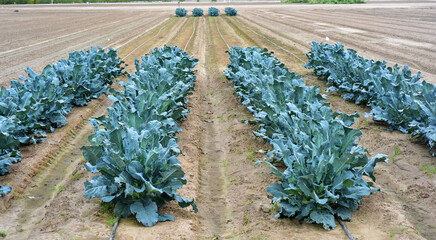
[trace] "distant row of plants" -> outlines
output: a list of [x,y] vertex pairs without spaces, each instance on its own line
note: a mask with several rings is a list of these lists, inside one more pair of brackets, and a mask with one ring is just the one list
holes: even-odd
[[[184,8],[177,8],[175,12],[176,16],[179,17],[185,17],[187,14],[187,10]],[[237,10],[233,9],[235,8],[228,7],[224,9],[227,16],[237,16]],[[192,16],[197,17],[203,16],[204,14],[203,9],[199,8],[194,8],[192,11]],[[211,16],[220,16],[219,11],[218,9],[214,7],[210,7],[208,10],[208,15]]]

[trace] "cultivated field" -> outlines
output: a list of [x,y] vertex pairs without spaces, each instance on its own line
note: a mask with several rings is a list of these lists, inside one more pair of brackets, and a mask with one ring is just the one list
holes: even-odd
[[[4,6],[0,11],[0,86],[7,86],[11,80],[23,74],[27,66],[39,73],[46,65],[68,56],[68,52],[85,49],[98,45],[115,48],[128,65],[127,71],[134,72],[134,58],[139,58],[151,49],[165,45],[178,46],[200,60],[194,94],[188,97],[189,117],[180,123],[182,130],[178,135],[180,149],[185,153],[179,157],[188,183],[178,192],[185,198],[195,198],[200,211],[195,215],[192,208],[181,208],[169,202],[160,211],[175,216],[175,222],[162,222],[153,227],[144,227],[133,218],[121,219],[115,239],[348,239],[339,224],[335,230],[327,231],[318,225],[301,223],[296,220],[272,218],[275,213],[266,187],[277,181],[265,164],[255,165],[256,161],[266,157],[262,152],[272,147],[252,134],[257,126],[244,124],[245,120],[253,119],[252,115],[238,100],[233,85],[223,74],[228,62],[227,45],[220,36],[217,27],[230,46],[259,46],[274,51],[276,57],[294,72],[301,74],[307,85],[317,85],[323,93],[328,87],[297,59],[258,35],[265,36],[307,62],[304,52],[309,51],[311,41],[341,42],[347,48],[353,48],[364,57],[387,61],[389,65],[409,65],[413,73],[420,71],[426,81],[436,84],[436,70],[433,63],[436,58],[436,2],[394,2],[357,5],[338,5],[232,4],[239,12],[239,17],[231,18],[224,15],[225,4],[214,4],[224,14],[218,18],[205,17],[174,18],[174,11],[178,5],[76,5],[54,6]],[[87,137],[94,132],[88,121],[89,117],[103,115],[112,103],[105,94],[85,107],[75,107],[67,118],[68,124],[47,136],[44,143],[20,148],[24,160],[10,167],[10,174],[0,177],[0,183],[13,187],[12,193],[0,199],[0,231],[6,231],[6,239],[108,239],[112,227],[109,223],[113,218],[98,199],[84,199],[84,182],[92,176],[83,166],[85,162],[80,147],[88,144]],[[436,239],[436,174],[423,170],[425,166],[436,166],[426,146],[412,143],[407,134],[387,131],[387,126],[377,124],[362,115],[371,110],[343,100],[338,93],[328,93],[328,101],[334,110],[348,113],[363,112],[354,127],[362,130],[363,134],[360,144],[367,148],[371,156],[380,153],[396,156],[387,163],[379,163],[376,167],[377,186],[382,190],[362,199],[363,203],[352,216],[352,221],[344,223],[356,239]],[[189,15],[194,7],[201,7],[206,13],[211,4],[183,4]]]

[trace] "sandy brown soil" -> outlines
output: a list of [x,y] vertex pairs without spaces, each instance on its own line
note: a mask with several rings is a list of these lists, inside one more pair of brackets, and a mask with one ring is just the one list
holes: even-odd
[[[435,4],[430,4],[426,6],[417,6],[409,8],[394,7],[388,11],[383,8],[377,9],[358,6],[352,9],[335,8],[331,9],[303,8],[284,8],[280,9],[272,8],[241,10],[241,17],[248,22],[255,24],[262,28],[265,33],[298,48],[301,52],[307,52],[311,46],[307,45],[312,41],[321,41],[333,44],[340,41],[347,48],[352,48],[358,51],[360,55],[377,60],[385,60],[390,64],[409,65],[414,72],[421,71],[426,81],[436,84],[436,71],[432,60],[436,58],[436,13]],[[326,36],[331,40],[326,42]]]
[[[197,84],[189,100],[190,114],[186,120],[180,122],[183,131],[178,135],[180,148],[186,155],[179,158],[189,183],[178,192],[184,197],[195,198],[200,212],[195,215],[191,208],[181,209],[174,203],[167,204],[159,211],[176,216],[175,222],[159,223],[151,228],[142,227],[134,218],[121,220],[116,239],[348,239],[339,225],[334,231],[325,231],[321,227],[287,219],[275,220],[272,216],[276,211],[265,188],[276,181],[267,166],[253,164],[265,157],[259,150],[268,150],[269,146],[252,134],[256,126],[243,124],[253,117],[233,94],[233,86],[222,74],[227,62],[226,46],[217,32],[216,22],[229,45],[267,47],[292,70],[301,74],[308,85],[318,85],[324,92],[326,87],[323,81],[319,80],[296,59],[248,30],[233,18],[223,16],[218,18],[203,17],[197,19],[195,31],[186,51],[200,59]],[[87,121],[89,117],[102,115],[111,102],[104,95],[86,107],[75,108],[68,118],[69,124],[49,135],[45,143],[22,148],[24,158],[22,162],[13,166],[9,175],[0,177],[0,182],[12,185],[15,191],[0,202],[0,207],[9,208],[0,212],[0,231],[6,231],[6,239],[108,239],[114,218],[107,206],[101,206],[99,199],[85,200],[83,182],[91,176],[82,166],[84,162],[80,148],[87,143],[86,137],[93,132]],[[157,33],[161,27],[169,23],[155,39],[145,44],[125,60],[133,71],[133,61],[153,48],[167,44],[184,48],[193,31],[194,18],[168,19],[176,5],[121,5],[40,7],[21,6],[19,14],[11,12],[12,6],[0,10],[0,20],[15,19],[7,26],[0,26],[0,56],[1,77],[0,85],[5,85],[28,65],[37,70],[75,50],[98,44],[115,47],[125,56]],[[434,57],[434,8],[432,3],[383,3],[354,6],[322,6],[271,4],[237,5],[241,15],[239,20],[306,60],[303,53],[308,50],[308,42],[312,40],[320,41],[327,36],[357,50],[366,57],[387,60],[391,63],[410,64],[414,71],[421,70],[428,81],[436,81],[436,71],[429,65]],[[378,184],[382,191],[366,198],[347,226],[356,239],[434,239],[436,226],[436,182],[433,174],[422,171],[423,167],[436,165],[424,146],[410,142],[407,135],[387,131],[385,126],[375,124],[372,120],[361,117],[355,126],[364,132],[361,144],[369,150],[369,154],[383,153],[393,155],[397,147],[400,151],[389,164],[379,164],[376,169]],[[332,109],[349,113],[369,110],[345,101],[335,93],[329,93]],[[45,23],[41,26],[31,19],[50,20],[56,17],[58,24]],[[371,44],[374,39],[395,39]],[[13,44],[8,34],[18,39]],[[211,5],[202,5],[205,10]]]
[[19,75],[26,75],[23,70],[28,67],[39,73],[46,65],[51,64],[62,58],[67,58],[70,51],[87,49],[91,46],[111,47],[120,49],[133,38],[150,29],[171,15],[167,12],[153,12],[139,11],[135,12],[129,11],[94,11],[86,14],[80,11],[59,11],[53,12],[45,10],[22,9],[17,13],[9,9],[0,9],[0,21],[5,24],[0,25],[0,65],[3,69],[0,73],[0,86],[9,84],[10,80],[17,79]]

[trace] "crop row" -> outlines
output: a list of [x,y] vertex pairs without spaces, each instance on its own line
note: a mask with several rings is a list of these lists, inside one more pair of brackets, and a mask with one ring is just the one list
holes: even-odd
[[[9,89],[2,87],[0,94],[0,146],[0,176],[9,173],[8,167],[22,159],[18,146],[25,144],[35,144],[42,141],[48,131],[53,132],[55,128],[61,127],[67,123],[66,115],[71,112],[73,106],[84,106],[88,102],[104,93],[112,83],[112,79],[123,74],[122,62],[114,49],[110,49],[106,52],[100,46],[98,49],[92,48],[90,50],[71,52],[68,59],[63,59],[52,65],[47,65],[39,76],[28,67],[26,71],[28,78],[20,76],[19,80],[12,80]],[[0,199],[3,193],[9,192],[10,188],[1,187],[0,192]]]
[[90,123],[93,125],[95,133],[89,137],[90,146],[83,146],[84,155],[87,161],[85,166],[88,171],[99,174],[93,176],[92,180],[85,182],[85,198],[101,198],[103,202],[115,203],[114,214],[125,218],[134,215],[144,226],[152,226],[161,221],[175,220],[173,216],[159,213],[157,208],[169,201],[176,200],[181,207],[192,206],[197,211],[194,200],[183,198],[176,191],[187,183],[177,157],[181,152],[178,148],[176,134],[181,130],[176,121],[187,117],[189,111],[186,106],[187,100],[186,96],[194,86],[196,75],[192,68],[198,64],[198,60],[189,56],[179,48],[166,46],[162,48],[157,48],[149,54],[142,57],[142,62],[135,60],[136,70],[135,74],[130,75],[128,81],[119,83],[124,87],[124,91],[119,92],[112,89],[109,97],[113,102],[113,106],[108,108],[108,115],[90,119]]
[[[326,97],[319,94],[319,88],[306,86],[301,77],[289,71],[281,62],[265,49],[233,47],[229,52],[229,58],[231,62],[225,72],[227,78],[233,81],[236,94],[241,97],[241,102],[253,113],[259,125],[254,134],[261,137],[273,146],[273,150],[268,152],[268,158],[264,162],[272,168],[272,173],[279,178],[279,182],[267,187],[268,192],[273,195],[273,202],[278,204],[280,208],[279,213],[274,217],[292,217],[312,223],[322,224],[325,229],[335,229],[335,217],[345,220],[351,220],[351,212],[357,209],[363,197],[379,189],[373,188],[373,181],[366,182],[362,177],[366,175],[375,180],[373,173],[376,162],[386,161],[387,156],[380,154],[368,159],[367,150],[355,142],[363,132],[350,127],[358,115],[357,113],[350,115],[338,112],[333,112],[328,103],[323,101]],[[278,170],[284,167],[284,171]]]
[[344,50],[344,46],[339,43],[332,45],[321,43],[313,42],[311,51],[307,55],[310,61],[304,66],[314,70],[317,75],[327,80],[327,84],[331,86],[328,90],[333,91],[335,90],[343,93],[343,99],[351,100],[358,104],[364,104],[371,107],[372,109],[368,116],[373,116],[375,121],[382,121],[390,124],[390,130],[399,130],[404,133],[411,133],[411,138],[418,140],[423,141],[429,145],[431,154],[436,156],[436,86],[432,84],[420,80],[423,76],[419,73],[413,76],[408,66],[404,66],[402,70],[397,64],[392,67],[387,67],[387,62],[383,62],[366,59],[360,56],[352,49]]

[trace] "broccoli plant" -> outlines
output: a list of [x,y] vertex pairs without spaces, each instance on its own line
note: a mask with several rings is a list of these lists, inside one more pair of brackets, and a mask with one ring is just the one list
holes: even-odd
[[114,213],[119,216],[128,217],[133,215],[145,226],[152,226],[161,221],[173,221],[175,216],[159,213],[158,208],[168,202],[174,200],[182,207],[192,206],[197,211],[194,200],[181,197],[176,191],[186,183],[183,171],[177,157],[181,152],[178,148],[176,133],[181,130],[176,121],[186,117],[188,113],[186,96],[191,93],[196,77],[193,69],[199,61],[189,56],[179,48],[165,46],[164,48],[156,49],[142,58],[142,62],[136,61],[136,73],[131,75],[127,82],[119,83],[124,87],[124,91],[120,92],[113,90],[109,98],[114,102],[112,107],[108,108],[108,115],[89,120],[94,128],[95,133],[89,137],[90,146],[83,146],[84,155],[87,161],[85,166],[91,173],[98,173],[89,181],[85,181],[85,198],[101,198],[103,202],[109,202],[115,204]]
[[236,9],[235,11],[235,9],[230,7],[226,7],[225,10],[226,15],[229,16],[237,16],[238,13]]
[[194,17],[198,17],[203,16],[203,10],[200,8],[194,8],[192,12],[192,14]]
[[185,17],[187,14],[187,12],[185,8],[177,8],[175,11],[176,16],[179,17]]
[[210,7],[208,10],[208,15],[211,16],[219,16],[219,11],[218,9],[214,7]]

